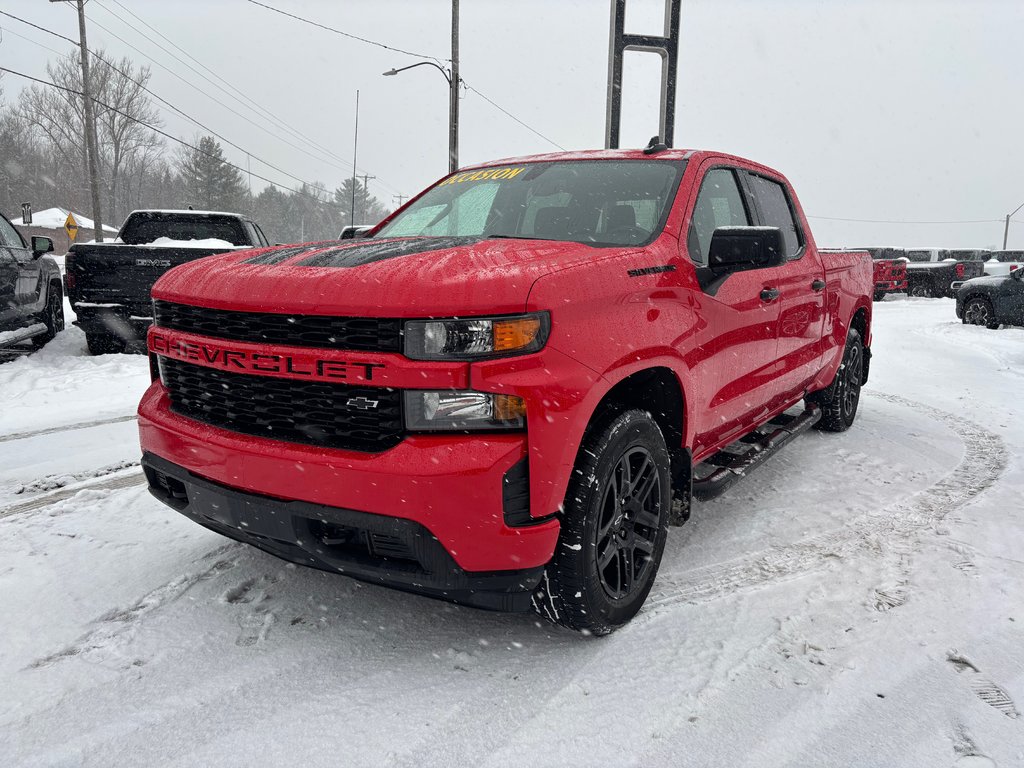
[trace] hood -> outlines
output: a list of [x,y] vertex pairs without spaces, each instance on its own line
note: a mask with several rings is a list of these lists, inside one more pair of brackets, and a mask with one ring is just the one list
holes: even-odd
[[170,270],[153,286],[153,298],[220,309],[347,316],[407,317],[523,312],[531,286],[538,278],[553,271],[607,254],[609,249],[600,249],[577,243],[536,240],[433,237],[387,239],[308,244],[226,254],[198,260]]
[[998,285],[1013,279],[1009,276],[1003,275],[998,275],[994,276],[985,276],[975,277],[964,281],[964,286],[993,285]]

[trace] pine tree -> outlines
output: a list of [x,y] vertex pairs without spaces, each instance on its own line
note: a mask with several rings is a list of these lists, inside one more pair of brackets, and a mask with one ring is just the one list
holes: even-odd
[[212,136],[203,136],[195,142],[195,149],[184,147],[180,152],[177,166],[185,192],[186,202],[196,208],[208,210],[241,211],[247,208],[247,194],[240,171],[226,163],[223,151],[219,143]]

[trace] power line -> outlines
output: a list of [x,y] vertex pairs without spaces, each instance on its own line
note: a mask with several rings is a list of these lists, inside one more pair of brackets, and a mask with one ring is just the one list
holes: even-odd
[[1004,219],[982,220],[958,220],[936,221],[892,220],[875,220],[818,216],[809,215],[806,217],[815,219],[833,221],[861,223],[905,225],[957,225],[978,224],[1003,223]]
[[60,38],[78,47],[79,46],[79,42],[63,35],[35,24],[26,20],[4,11],[0,11],[0,14],[16,20],[22,23],[35,28],[39,30]]
[[530,126],[520,119],[496,103],[484,94],[461,79],[462,83],[467,89],[472,91],[482,98],[487,102],[507,116],[525,128],[562,151],[568,151],[560,145]]
[[[154,92],[141,82],[133,78],[124,70],[107,60],[96,51],[88,50],[92,56],[169,108],[183,117],[230,146],[251,157],[266,166],[294,180],[313,187],[311,183],[271,163],[228,139],[191,116],[178,107],[172,104]],[[53,31],[31,23],[14,15],[0,11],[4,15],[22,22],[54,36],[66,40],[79,48],[80,44]],[[63,56],[62,53],[11,31],[15,35],[46,49]]]
[[[118,40],[179,80],[202,94],[238,117],[272,137],[312,158],[333,166],[348,173],[348,170],[313,153],[279,135],[233,108],[204,90],[195,83],[183,77],[127,41],[93,18],[92,24],[102,29]],[[145,39],[163,50],[176,60],[216,87],[224,90],[185,62],[182,61],[136,28],[119,18],[116,14],[112,14],[116,18],[124,23]],[[235,101],[241,101],[232,94],[228,93]],[[252,110],[250,105],[240,102],[245,106]]]
[[[358,36],[292,13],[276,8],[256,0],[246,0],[250,3],[282,15],[336,34],[381,48],[417,58],[442,61],[436,57],[430,55],[413,52]],[[445,62],[451,59],[444,59]]]
[[[220,159],[211,153],[207,152],[192,144],[176,137],[151,124],[139,119],[97,99],[91,99],[98,105],[147,128],[157,134],[208,157],[212,157],[244,174],[249,172],[241,167],[229,161]],[[7,68],[0,66],[0,72],[5,72],[53,88],[79,96],[83,96],[82,91],[66,87]],[[256,173],[250,174],[272,185],[296,194],[312,198],[316,202],[327,205],[329,202],[320,200],[315,196],[301,190],[297,190]]]
[[[375,41],[353,35],[306,18],[278,9],[256,0],[245,0],[250,3],[322,29],[389,50],[395,51],[418,58],[432,60],[437,62],[450,61],[450,59],[439,59],[433,56],[407,51]],[[465,87],[475,93],[501,112],[525,128],[562,151],[567,151],[563,147],[527,124],[482,93],[465,82],[464,78],[459,78]]]
[[[18,33],[8,27],[0,26],[0,30],[4,30],[21,39],[31,43],[39,47],[61,56],[65,56],[65,53],[52,48],[33,39]],[[0,13],[4,13],[1,10]]]
[[[293,136],[322,152],[325,156],[333,158],[343,163],[349,163],[346,159],[311,138],[298,129],[291,126],[282,120],[270,110],[262,106],[252,97],[226,80],[160,31],[118,0],[111,0],[147,28],[215,78],[240,96],[243,100],[236,98],[221,86],[208,80],[213,85],[233,98],[252,112],[263,115],[269,120]],[[105,6],[98,2],[97,4],[120,21],[131,27],[127,22]],[[182,64],[188,65],[175,57]],[[383,186],[389,186],[382,181]]]

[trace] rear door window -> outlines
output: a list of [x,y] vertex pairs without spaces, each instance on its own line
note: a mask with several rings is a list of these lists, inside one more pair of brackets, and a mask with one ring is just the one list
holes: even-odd
[[786,255],[788,259],[799,258],[803,244],[802,234],[797,225],[793,207],[784,186],[777,181],[749,172],[746,176],[751,191],[760,210],[763,226],[778,227],[782,234]]

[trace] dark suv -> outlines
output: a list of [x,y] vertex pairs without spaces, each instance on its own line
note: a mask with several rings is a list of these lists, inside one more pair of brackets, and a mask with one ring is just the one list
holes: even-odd
[[52,239],[45,237],[32,237],[30,246],[6,217],[0,214],[0,349],[30,340],[35,347],[41,347],[64,328],[63,297],[59,267],[53,259],[43,255],[53,250]]

